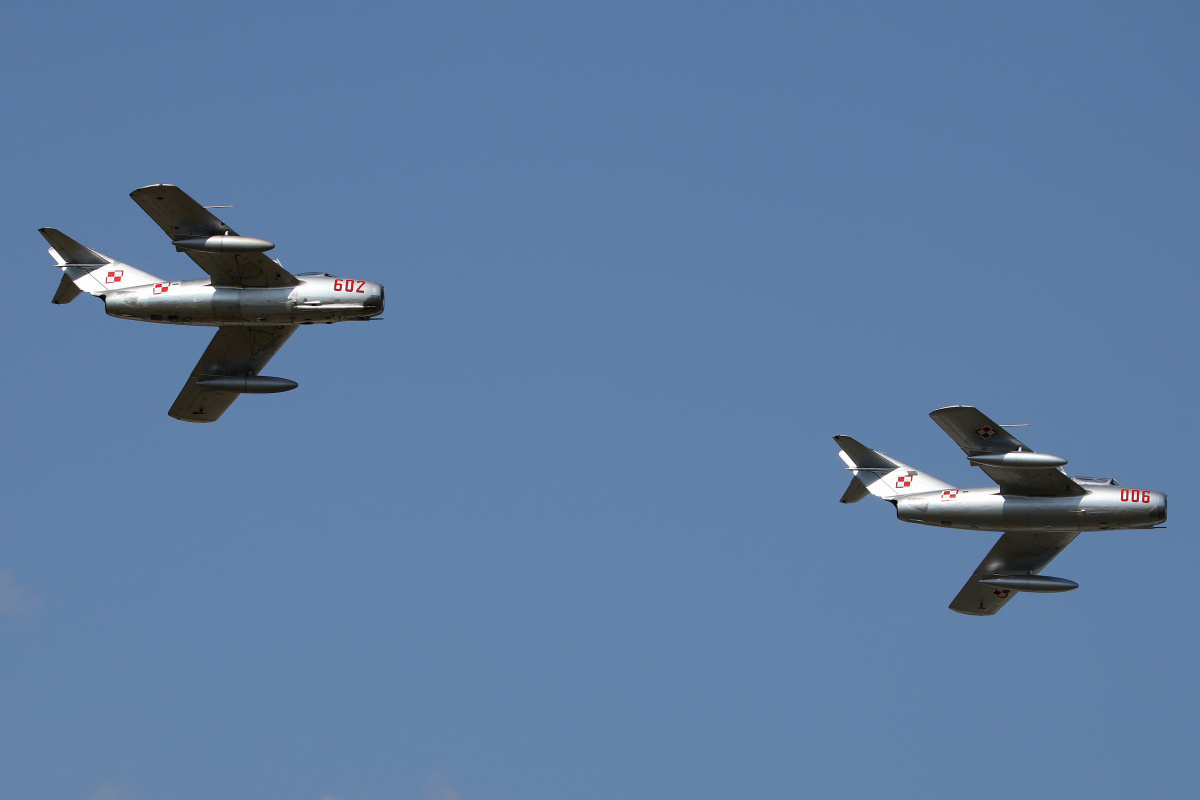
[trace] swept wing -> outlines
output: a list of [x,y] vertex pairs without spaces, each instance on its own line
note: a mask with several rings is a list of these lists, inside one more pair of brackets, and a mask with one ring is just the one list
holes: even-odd
[[983,616],[996,614],[1018,591],[979,583],[981,579],[1005,575],[1036,575],[1077,536],[1077,532],[1047,532],[1008,532],[1003,534],[976,569],[950,605],[950,609],[963,614]]
[[[968,457],[984,455],[1023,452],[1034,452],[1014,436],[974,407],[968,406],[951,406],[931,411],[930,416],[960,447]],[[1018,468],[977,464],[989,477],[999,485],[1003,494],[1037,497],[1059,497],[1084,495],[1085,491],[1059,468]]]
[[[220,236],[238,236],[228,226],[176,186],[163,184],[143,187],[132,192],[131,197],[163,230],[173,241]],[[181,248],[198,266],[211,276],[213,286],[259,288],[297,285],[299,281],[276,261],[259,252],[215,252]]]
[[212,422],[219,418],[238,396],[238,392],[207,388],[199,382],[206,378],[256,376],[295,331],[296,326],[225,326],[219,328],[168,413],[172,418],[194,422]]

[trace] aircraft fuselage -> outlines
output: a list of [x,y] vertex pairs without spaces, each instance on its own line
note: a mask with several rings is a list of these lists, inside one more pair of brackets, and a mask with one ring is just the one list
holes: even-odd
[[987,487],[925,492],[903,496],[894,500],[898,518],[903,521],[943,527],[1009,532],[1028,531],[1090,531],[1114,529],[1151,528],[1165,521],[1167,514],[1167,496],[1162,492],[1114,486],[1088,486],[1085,495],[1065,497],[1004,496],[998,487]]
[[106,314],[119,318],[168,324],[207,326],[295,325],[369,319],[382,313],[384,306],[384,289],[380,283],[325,275],[296,276],[301,283],[295,286],[264,288],[213,287],[209,279],[163,282],[110,291],[104,295]]

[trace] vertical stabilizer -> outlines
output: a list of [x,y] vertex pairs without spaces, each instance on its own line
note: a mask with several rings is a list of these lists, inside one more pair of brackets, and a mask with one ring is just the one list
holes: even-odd
[[854,476],[840,502],[847,503],[857,502],[869,493],[886,500],[891,500],[907,495],[931,491],[938,491],[957,488],[951,485],[869,448],[848,436],[833,436],[841,448],[839,454]]
[[162,282],[160,278],[93,250],[83,245],[54,228],[40,228],[39,231],[51,246],[48,252],[65,274],[51,302],[57,304],[69,303],[82,292],[101,297],[109,291]]

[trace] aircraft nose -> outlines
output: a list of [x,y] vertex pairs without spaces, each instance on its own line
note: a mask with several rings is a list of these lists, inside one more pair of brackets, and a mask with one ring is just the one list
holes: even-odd
[[384,309],[384,287],[381,285],[377,285],[377,291],[371,293],[364,303],[364,308],[371,311],[372,315],[376,315],[382,313]]
[[1151,510],[1151,519],[1158,523],[1165,522],[1167,517],[1167,496],[1162,493],[1156,493],[1156,499],[1157,501]]

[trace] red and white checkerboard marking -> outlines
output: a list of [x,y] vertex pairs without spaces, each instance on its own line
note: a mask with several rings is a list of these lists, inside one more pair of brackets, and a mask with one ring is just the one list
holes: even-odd
[[994,590],[993,594],[1002,598],[1006,598],[1009,595],[1010,591],[1009,589],[1004,589],[1002,590],[998,589]]
[[911,486],[913,475],[908,473],[907,475],[899,476],[896,482],[896,488],[906,488]]
[[106,284],[113,284],[118,283],[122,280],[123,274],[123,270],[109,270],[107,274],[105,281]]
[[954,499],[958,497],[959,490],[955,489],[956,490],[945,490],[942,492],[941,499],[943,501],[949,501]]
[[158,295],[167,293],[170,287],[171,283],[159,283],[154,285],[153,290],[153,295]]
[[985,426],[975,431],[977,435],[984,439],[988,439],[997,434],[999,432],[989,426]]

